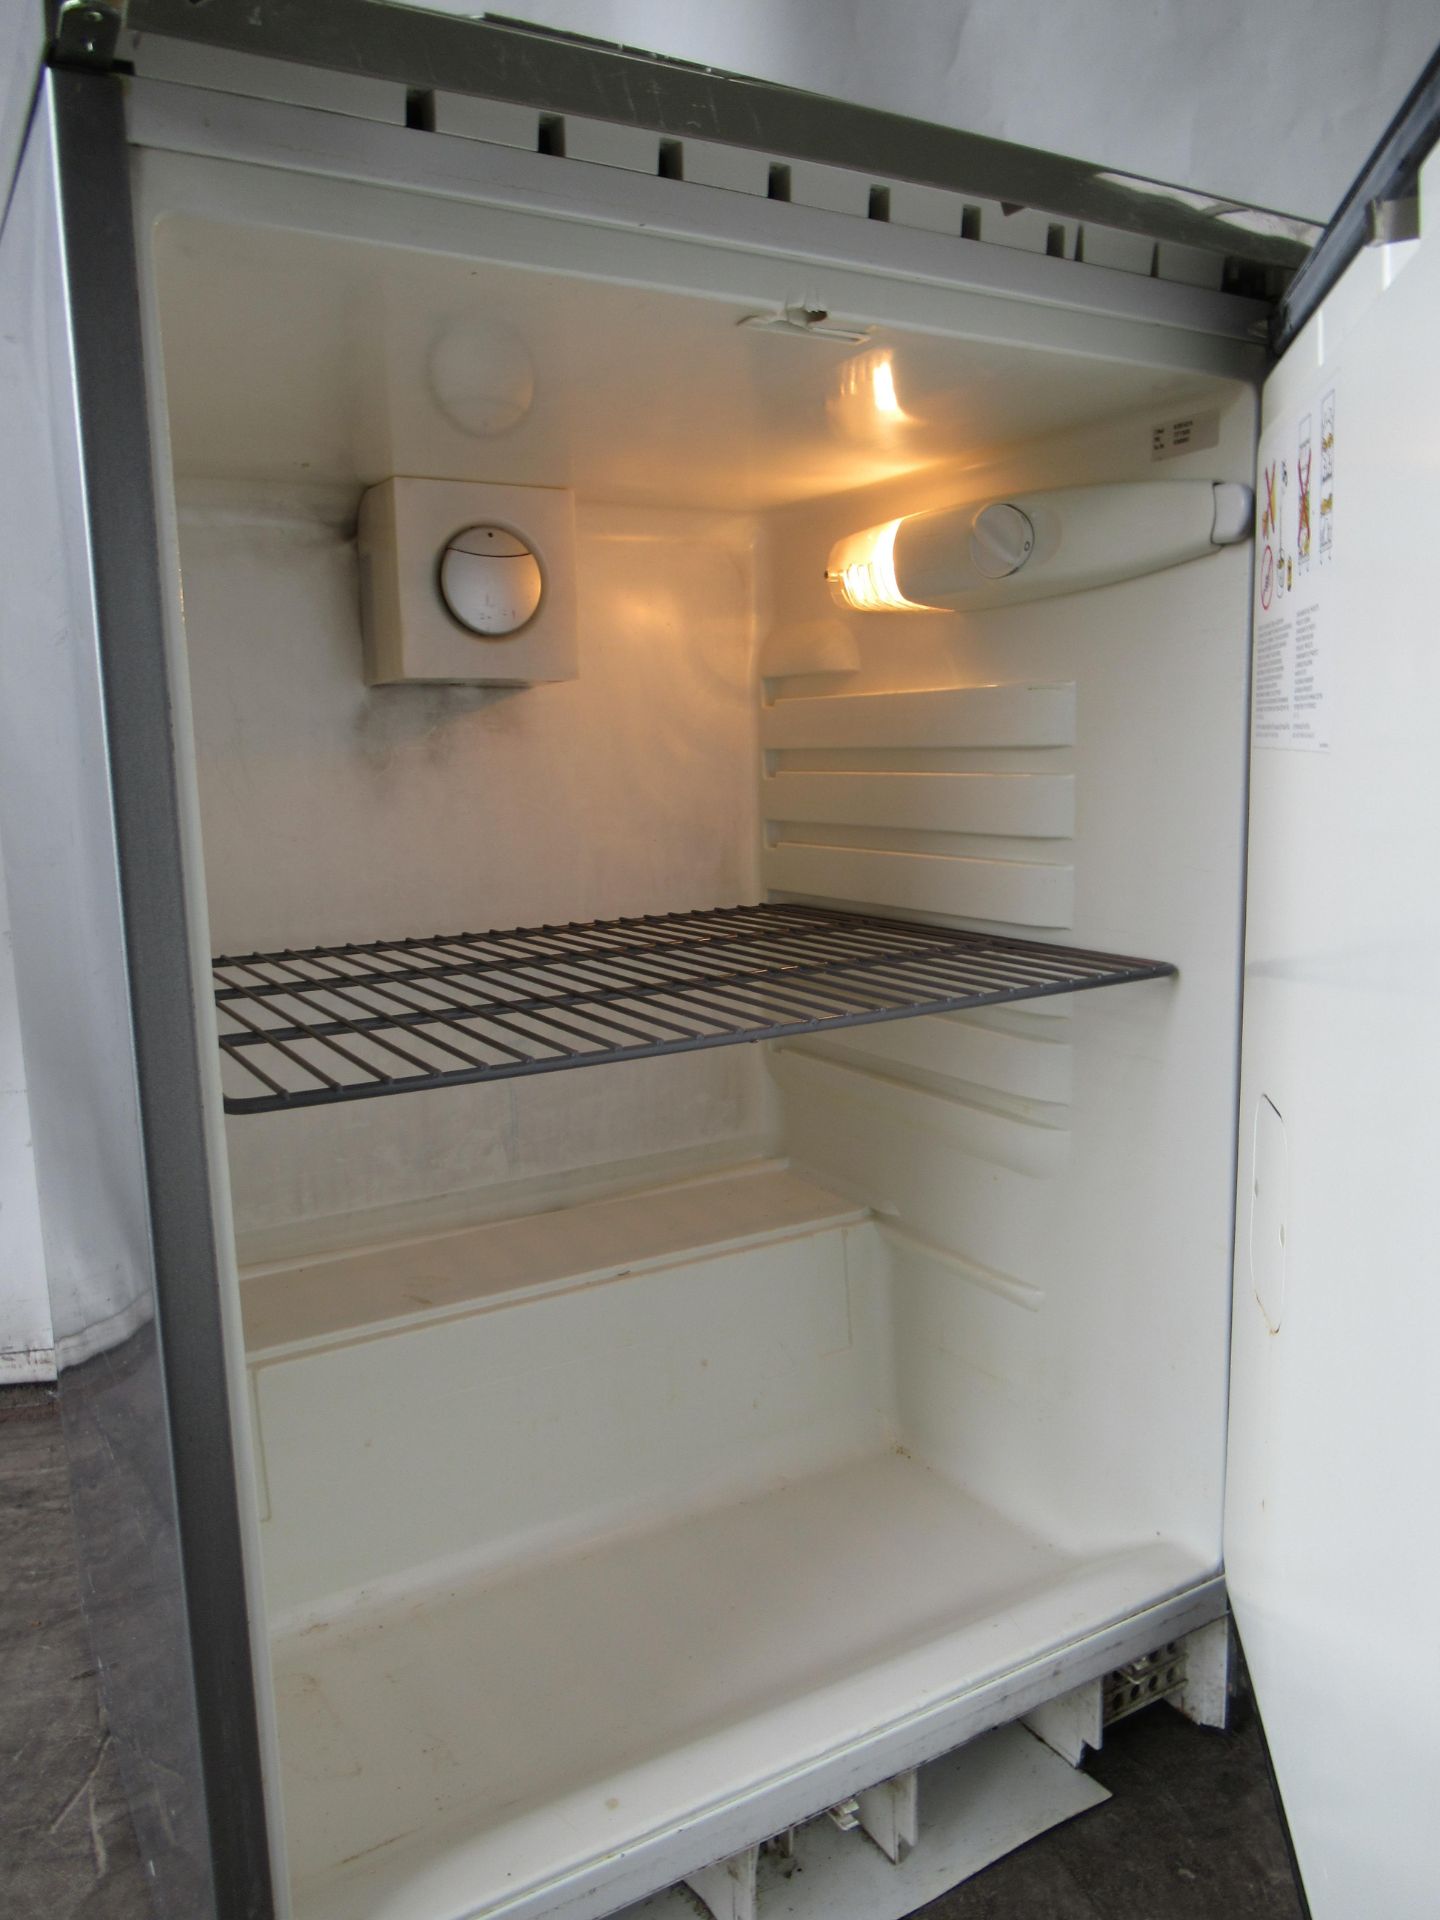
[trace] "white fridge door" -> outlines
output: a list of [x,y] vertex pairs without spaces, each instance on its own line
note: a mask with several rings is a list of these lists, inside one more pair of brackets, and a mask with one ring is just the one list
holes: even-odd
[[1430,970],[1440,951],[1440,149],[1421,171],[1422,238],[1364,248],[1287,351],[1264,389],[1257,494],[1254,708],[1226,1549],[1229,1587],[1314,1920],[1432,1920],[1440,1908],[1440,1633],[1440,978]]

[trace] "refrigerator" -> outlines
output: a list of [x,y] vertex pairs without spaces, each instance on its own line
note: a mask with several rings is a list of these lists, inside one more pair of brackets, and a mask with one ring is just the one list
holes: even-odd
[[890,115],[538,30],[345,0],[299,9],[136,0],[60,8],[35,58],[0,242],[5,458],[0,811],[67,1443],[96,1659],[159,1915],[231,1920],[591,1920],[619,1912],[897,1916],[1095,1796],[1075,1765],[1117,1717],[1155,1699],[1223,1725],[1238,1633],[1316,1920],[1432,1911],[1436,1399],[1432,807],[1440,681],[1425,570],[1439,502],[1433,62],[1328,230]]

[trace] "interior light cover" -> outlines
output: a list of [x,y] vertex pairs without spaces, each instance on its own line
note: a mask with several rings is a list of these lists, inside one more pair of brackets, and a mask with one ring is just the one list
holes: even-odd
[[926,603],[908,599],[899,587],[895,565],[895,539],[903,520],[896,519],[846,537],[832,549],[826,571],[833,597],[841,604],[859,611],[943,611]]

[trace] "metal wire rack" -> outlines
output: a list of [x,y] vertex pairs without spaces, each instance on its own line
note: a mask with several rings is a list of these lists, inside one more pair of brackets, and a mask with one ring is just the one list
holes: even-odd
[[220,957],[214,963],[226,1110],[265,1112],[494,1080],[837,1029],[1172,975],[1172,964],[799,905],[763,904],[611,921]]

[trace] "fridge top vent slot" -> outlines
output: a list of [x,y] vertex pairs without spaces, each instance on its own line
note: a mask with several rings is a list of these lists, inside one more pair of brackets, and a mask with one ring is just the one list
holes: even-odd
[[491,1080],[817,1032],[1171,975],[1174,965],[841,911],[774,903],[590,923],[231,956],[213,962],[226,1111],[264,1112]]

